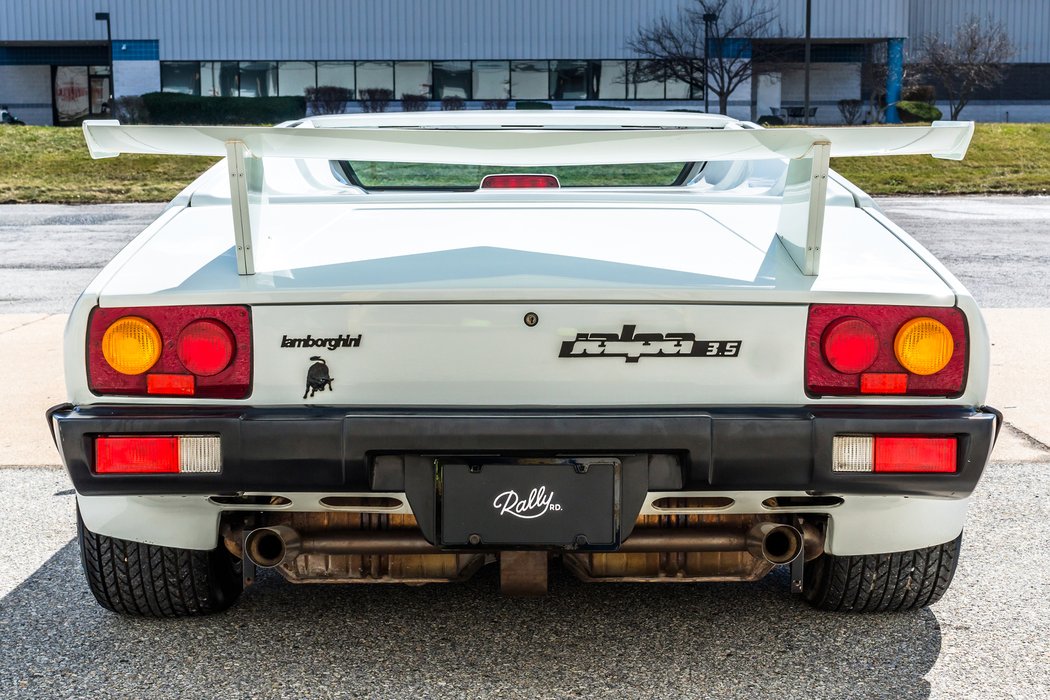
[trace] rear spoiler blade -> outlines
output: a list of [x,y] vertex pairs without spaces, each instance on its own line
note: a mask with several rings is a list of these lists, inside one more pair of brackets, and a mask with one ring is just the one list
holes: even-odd
[[265,203],[263,158],[304,158],[528,167],[698,161],[788,159],[789,165],[778,233],[803,274],[818,275],[829,158],[926,154],[945,159],[962,160],[975,130],[972,122],[934,122],[931,126],[841,127],[769,129],[714,128],[722,124],[702,115],[567,115],[524,113],[520,115],[403,115],[347,117],[339,128],[315,127],[307,121],[299,128],[278,127],[121,125],[116,121],[85,121],[82,128],[92,158],[105,158],[127,153],[226,157],[229,168],[239,273],[254,274],[253,249],[260,241],[259,224]]

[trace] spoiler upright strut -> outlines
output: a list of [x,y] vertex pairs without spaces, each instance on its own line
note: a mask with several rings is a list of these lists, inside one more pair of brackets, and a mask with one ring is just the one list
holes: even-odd
[[717,116],[659,112],[579,112],[566,111],[505,113],[481,112],[350,115],[324,122],[335,125],[319,127],[309,120],[290,127],[121,125],[116,121],[85,121],[82,126],[91,156],[96,159],[136,153],[227,157],[239,274],[254,274],[254,252],[261,240],[261,223],[266,201],[263,158],[285,158],[517,166],[590,165],[700,161],[786,159],[789,163],[777,233],[801,271],[808,276],[818,275],[829,162],[830,157],[888,156],[921,154],[961,161],[973,136],[973,122],[934,122],[931,126],[842,127],[767,129],[740,128],[735,121]]

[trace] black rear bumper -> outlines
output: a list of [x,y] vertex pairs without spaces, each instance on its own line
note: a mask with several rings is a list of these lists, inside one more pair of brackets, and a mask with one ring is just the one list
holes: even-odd
[[[77,407],[66,404],[48,410],[48,419],[76,490],[83,495],[224,494],[243,492],[280,492],[405,491],[406,463],[432,462],[434,457],[574,455],[649,456],[648,490],[776,490],[839,494],[896,494],[964,497],[972,492],[988,460],[1002,416],[996,410],[949,407],[815,407],[789,409],[439,410],[348,409],[344,407],[292,407],[282,408],[101,406]],[[94,437],[101,434],[216,434],[222,438],[222,471],[215,474],[101,475],[94,473]],[[956,474],[884,474],[832,472],[832,439],[836,434],[953,435],[960,437]]]

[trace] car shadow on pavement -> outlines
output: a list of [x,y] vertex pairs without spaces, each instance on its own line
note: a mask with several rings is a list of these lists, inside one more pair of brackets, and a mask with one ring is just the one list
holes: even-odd
[[931,690],[925,678],[941,651],[941,627],[933,611],[849,616],[815,611],[787,592],[787,577],[780,571],[755,584],[659,585],[581,583],[559,568],[553,570],[550,596],[526,600],[499,597],[497,568],[488,566],[466,583],[415,587],[397,585],[295,586],[266,571],[229,613],[184,621],[122,618],[98,607],[85,586],[75,542],[70,542],[0,602],[0,692],[46,697],[297,697],[617,697],[822,698],[845,697],[926,698]]

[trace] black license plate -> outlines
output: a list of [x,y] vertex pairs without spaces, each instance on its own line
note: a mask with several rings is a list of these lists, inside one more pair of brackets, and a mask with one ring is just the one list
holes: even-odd
[[619,527],[616,516],[617,484],[619,476],[619,460],[594,460],[546,462],[541,460],[477,465],[453,462],[441,464],[442,486],[441,508],[442,544],[449,546],[472,545],[477,546],[507,545],[516,546],[609,546],[617,544]]

